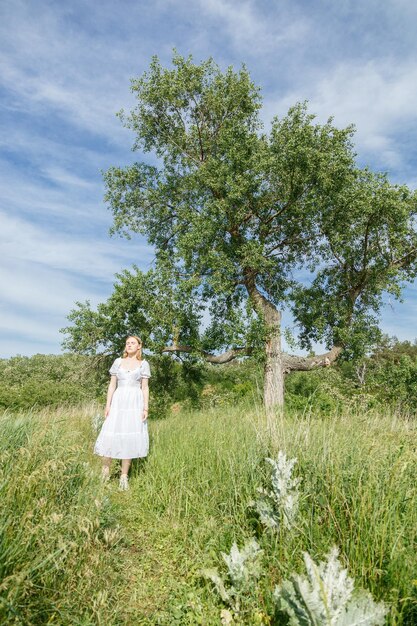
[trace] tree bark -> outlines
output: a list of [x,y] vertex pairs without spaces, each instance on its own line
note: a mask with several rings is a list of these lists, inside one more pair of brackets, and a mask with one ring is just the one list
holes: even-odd
[[265,346],[264,389],[264,403],[265,407],[268,412],[274,407],[282,407],[284,403],[284,373],[282,359],[281,334],[281,312],[258,290],[255,280],[255,275],[250,268],[246,268],[244,283],[254,308],[263,317],[266,326],[267,338]]
[[264,388],[264,405],[268,412],[274,407],[281,407],[284,403],[284,380],[283,357],[281,342],[281,313],[270,302],[265,302],[263,312],[268,335],[265,347]]
[[[293,371],[309,371],[321,367],[328,367],[335,361],[342,351],[342,347],[338,346],[334,346],[331,350],[323,354],[309,357],[291,355],[282,351],[282,367],[284,374]],[[224,364],[230,362],[236,358],[244,356],[250,356],[253,352],[253,347],[239,347],[230,349],[220,354],[215,355],[205,351],[197,351],[191,346],[173,343],[173,345],[164,347],[161,352],[178,352],[193,353],[198,352],[208,362],[214,364]]]
[[342,346],[334,346],[330,351],[324,354],[307,357],[291,355],[283,353],[283,369],[285,373],[289,373],[291,371],[308,371],[320,367],[328,367],[335,361],[342,351]]
[[[239,347],[230,349],[223,353],[215,355],[205,351],[201,351],[199,352],[207,362],[214,364],[222,364],[227,363],[240,356],[249,356],[252,352],[252,348],[248,347]],[[165,346],[162,350],[162,352],[179,352],[192,353],[197,351],[190,346],[180,345],[175,343],[171,346]]]

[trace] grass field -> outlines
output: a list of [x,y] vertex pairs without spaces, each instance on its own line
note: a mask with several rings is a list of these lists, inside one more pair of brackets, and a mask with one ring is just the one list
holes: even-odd
[[[91,453],[95,435],[90,422],[98,407],[91,405],[78,410],[59,410],[1,416],[0,623],[5,624],[104,624],[205,624],[220,624],[221,601],[200,571],[216,566],[221,574],[225,568],[220,552],[229,552],[234,540],[240,545],[254,535],[262,549],[262,572],[248,600],[241,624],[286,624],[285,618],[274,612],[273,589],[284,578],[303,569],[303,550],[320,561],[333,545],[339,546],[341,559],[358,586],[369,590],[375,599],[389,604],[388,625],[410,625],[417,622],[416,493],[416,422],[399,416],[352,413],[337,417],[318,418],[307,413],[289,417],[277,417],[272,428],[267,426],[261,409],[242,406],[175,415],[150,424],[151,450],[148,459],[133,464],[129,492],[117,491],[118,466],[114,464],[112,480],[104,486],[100,480],[100,462]],[[300,508],[294,530],[275,533],[263,530],[249,504],[260,486],[268,483],[269,470],[264,457],[275,457],[280,449],[297,459],[294,472],[300,479]]]

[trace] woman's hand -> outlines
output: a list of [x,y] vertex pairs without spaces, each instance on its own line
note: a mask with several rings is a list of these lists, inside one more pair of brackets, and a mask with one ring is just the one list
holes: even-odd
[[110,405],[106,405],[105,409],[105,413],[104,414],[105,418],[107,418],[109,414],[110,410]]
[[146,409],[144,409],[142,415],[142,422],[146,421],[148,417],[148,410]]

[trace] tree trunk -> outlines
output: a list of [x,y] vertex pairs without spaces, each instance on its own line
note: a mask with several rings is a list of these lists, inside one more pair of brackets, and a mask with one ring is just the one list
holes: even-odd
[[246,268],[245,273],[245,285],[254,308],[263,318],[265,322],[267,334],[267,340],[265,346],[264,392],[264,405],[269,414],[274,407],[282,407],[284,402],[284,379],[283,358],[281,344],[281,312],[257,289],[255,278],[255,274],[250,268]]
[[265,408],[269,411],[274,407],[282,407],[284,400],[284,375],[282,358],[281,337],[281,313],[270,303],[264,300],[263,305],[263,312],[268,334],[268,338],[265,347],[264,389],[264,402]]

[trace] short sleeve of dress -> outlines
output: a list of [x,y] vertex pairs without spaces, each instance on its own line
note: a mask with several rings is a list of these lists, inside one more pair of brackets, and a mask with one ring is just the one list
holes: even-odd
[[117,373],[121,358],[117,358],[113,363],[109,371],[110,375],[116,375]]
[[149,364],[145,359],[142,364],[141,371],[141,377],[144,378],[150,378],[151,376],[150,368]]

